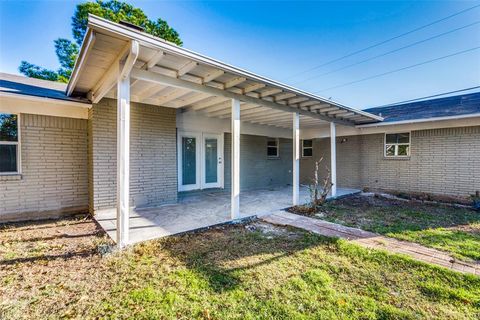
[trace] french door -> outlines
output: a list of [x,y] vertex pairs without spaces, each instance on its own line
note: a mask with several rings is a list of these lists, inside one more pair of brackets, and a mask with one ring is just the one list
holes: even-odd
[[177,139],[178,161],[178,191],[184,191],[211,188],[223,188],[223,135],[219,134],[196,132],[189,132],[179,131]]

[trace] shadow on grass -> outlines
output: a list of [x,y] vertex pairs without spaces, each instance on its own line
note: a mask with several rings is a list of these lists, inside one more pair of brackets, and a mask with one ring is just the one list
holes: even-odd
[[467,260],[472,259],[476,260],[480,259],[480,212],[469,208],[457,207],[439,204],[429,204],[417,202],[395,200],[378,197],[352,196],[333,201],[325,205],[322,211],[323,215],[321,219],[382,234],[403,240],[415,242],[438,249],[450,252],[457,257]]
[[334,238],[328,238],[293,229],[282,235],[274,235],[257,230],[253,231],[247,230],[243,224],[236,227],[219,228],[201,236],[187,235],[166,241],[162,249],[167,250],[171,256],[182,260],[190,271],[207,281],[209,289],[218,292],[234,290],[242,283],[240,276],[244,271],[261,267],[295,254],[300,251],[316,246],[322,243],[329,243],[333,244],[338,240]]
[[57,255],[52,255],[42,254],[37,256],[29,257],[24,257],[9,259],[0,260],[0,265],[13,265],[21,263],[33,263],[41,261],[47,261],[58,260],[60,259],[65,260],[73,258],[80,257],[84,258],[98,254],[97,250],[85,250],[81,251],[70,252],[66,253]]

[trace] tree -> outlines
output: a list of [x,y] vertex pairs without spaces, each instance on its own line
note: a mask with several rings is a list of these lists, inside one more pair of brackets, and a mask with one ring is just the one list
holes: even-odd
[[62,82],[68,82],[70,77],[81,45],[87,28],[88,18],[88,14],[93,14],[104,18],[114,22],[125,21],[129,22],[144,28],[145,32],[164,39],[180,46],[184,45],[183,44],[177,31],[170,27],[166,21],[159,18],[155,21],[149,20],[145,13],[139,8],[134,7],[127,3],[116,0],[110,0],[106,1],[99,0],[89,1],[77,5],[75,12],[72,18],[72,31],[75,42],[67,39],[61,38],[54,41],[56,54],[60,64],[60,68],[56,71],[50,70],[30,63],[23,60],[18,68],[20,72],[29,77]]

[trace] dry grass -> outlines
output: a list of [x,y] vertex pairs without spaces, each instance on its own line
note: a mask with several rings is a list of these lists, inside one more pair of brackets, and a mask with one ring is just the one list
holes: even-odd
[[137,245],[125,251],[112,253],[102,257],[98,250],[110,242],[91,220],[73,219],[27,225],[10,226],[0,230],[0,319],[110,318],[161,319],[299,319],[414,319],[418,318],[475,319],[480,315],[480,279],[474,276],[464,275],[382,252],[363,249],[343,241],[321,237],[300,230],[281,228],[259,223],[221,227],[197,233],[192,233]]

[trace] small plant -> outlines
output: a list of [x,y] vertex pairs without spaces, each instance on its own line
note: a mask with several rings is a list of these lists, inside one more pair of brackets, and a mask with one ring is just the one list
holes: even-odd
[[326,201],[327,197],[330,192],[333,185],[331,182],[331,173],[329,167],[325,166],[327,174],[325,178],[321,182],[319,175],[320,168],[320,164],[323,160],[323,156],[322,158],[315,162],[314,178],[313,176],[312,182],[308,187],[310,194],[310,206],[315,212],[318,211],[318,207],[322,206]]

